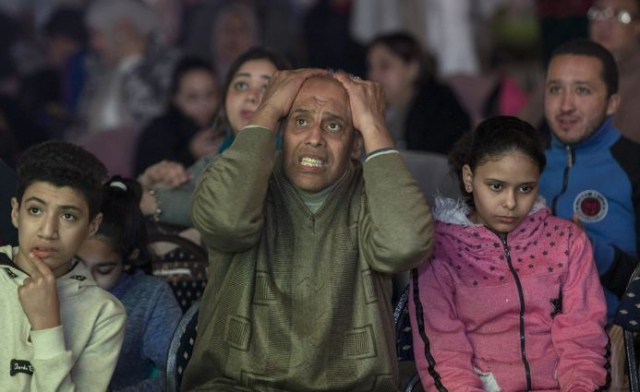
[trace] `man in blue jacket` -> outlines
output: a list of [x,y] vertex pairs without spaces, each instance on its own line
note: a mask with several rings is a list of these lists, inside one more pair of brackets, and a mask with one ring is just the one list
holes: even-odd
[[621,101],[618,92],[618,74],[614,58],[605,48],[594,42],[586,40],[570,41],[559,47],[553,54],[547,70],[545,102],[545,115],[553,134],[550,148],[546,151],[547,165],[540,179],[540,192],[546,199],[554,214],[574,221],[584,227],[592,241],[595,260],[607,298],[608,314],[610,318],[614,315],[630,276],[638,262],[637,255],[638,250],[640,209],[640,146],[621,135],[612,122],[612,117]]

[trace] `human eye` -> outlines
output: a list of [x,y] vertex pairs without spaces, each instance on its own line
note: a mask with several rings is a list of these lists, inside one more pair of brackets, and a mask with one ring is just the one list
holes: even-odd
[[502,184],[497,182],[492,182],[488,184],[489,188],[493,191],[497,191],[495,192],[502,190]]
[[234,83],[234,89],[237,91],[243,91],[247,89],[248,88],[248,84],[246,82],[242,81],[236,81],[238,82]]
[[99,266],[96,268],[96,272],[101,275],[108,275],[112,273],[115,268],[115,266],[113,265],[109,265],[105,266]]
[[307,120],[304,118],[296,118],[295,120],[295,124],[298,126],[303,126],[307,125]]
[[561,90],[560,86],[554,85],[552,85],[548,87],[548,92],[551,94],[558,94],[562,91]]
[[269,84],[265,84],[260,87],[262,93],[266,92],[268,85]]
[[29,207],[28,210],[29,214],[34,215],[38,215],[42,214],[42,210],[38,207],[32,206],[33,207]]
[[583,86],[580,86],[576,88],[576,92],[580,95],[586,95],[590,93],[592,91],[588,88]]
[[335,122],[330,122],[326,127],[326,129],[330,132],[335,133],[340,131],[341,129],[341,125]]
[[522,193],[530,193],[534,188],[534,186],[529,184],[524,184],[526,185],[522,185],[519,187],[519,191]]
[[70,213],[63,213],[61,216],[63,220],[71,221],[75,221],[77,218],[74,214]]

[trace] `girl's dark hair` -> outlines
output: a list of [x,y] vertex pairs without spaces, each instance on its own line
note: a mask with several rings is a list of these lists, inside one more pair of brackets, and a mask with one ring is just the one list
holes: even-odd
[[211,75],[214,80],[218,79],[210,63],[202,58],[193,56],[185,56],[177,63],[172,75],[170,86],[170,96],[174,97],[177,93],[180,87],[181,79],[188,73],[195,70],[199,70],[207,72]]
[[256,60],[266,60],[272,63],[277,70],[290,70],[292,67],[291,63],[283,56],[276,52],[266,48],[258,46],[249,49],[240,55],[231,65],[226,76],[225,83],[222,90],[221,101],[216,118],[214,122],[214,128],[219,130],[227,126],[228,123],[226,117],[226,106],[225,104],[226,96],[234,76],[238,71],[246,62]]
[[[96,236],[107,243],[120,254],[125,270],[131,272],[138,267],[149,273],[150,269],[147,231],[144,218],[139,206],[142,195],[142,188],[136,180],[114,176],[103,185],[103,199],[101,207],[103,219]],[[137,250],[139,255],[133,260],[129,258]]]
[[461,191],[468,205],[474,208],[473,195],[466,192],[465,186],[462,176],[462,167],[468,164],[472,171],[489,160],[496,159],[509,152],[514,150],[522,153],[529,157],[538,166],[540,173],[544,170],[546,159],[536,130],[527,122],[515,117],[507,116],[496,116],[487,119],[480,123],[474,132],[463,135],[458,141],[449,156],[449,165],[451,170],[458,178]]
[[406,63],[417,61],[419,65],[419,75],[416,83],[424,82],[433,77],[433,66],[430,58],[418,40],[412,35],[405,32],[396,32],[378,36],[371,41],[366,48],[368,54],[374,46],[380,45],[384,46]]

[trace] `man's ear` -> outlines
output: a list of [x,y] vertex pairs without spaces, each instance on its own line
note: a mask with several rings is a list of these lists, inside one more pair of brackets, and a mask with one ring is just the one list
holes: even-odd
[[608,98],[607,103],[607,107],[606,114],[609,115],[615,114],[619,106],[621,99],[620,95],[616,93],[617,94],[613,94]]
[[17,229],[18,229],[18,225],[19,209],[20,206],[16,198],[12,196],[11,201],[12,210],[11,213],[11,218],[13,226]]
[[351,156],[353,159],[360,160],[362,154],[363,140],[361,135],[359,131],[356,130],[356,134],[354,138]]
[[99,212],[89,224],[89,233],[88,237],[95,235],[98,230],[103,218],[103,214]]
[[419,62],[416,60],[412,60],[408,65],[408,72],[409,80],[414,83],[418,81],[420,77],[420,71],[421,71]]

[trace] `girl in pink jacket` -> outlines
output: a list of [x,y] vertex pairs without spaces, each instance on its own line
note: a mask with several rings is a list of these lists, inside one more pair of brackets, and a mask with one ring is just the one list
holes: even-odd
[[431,260],[422,264],[412,275],[410,310],[416,365],[426,391],[593,391],[605,386],[608,378],[606,352],[608,340],[604,327],[606,320],[606,305],[587,236],[579,227],[568,221],[552,216],[543,199],[538,197],[537,183],[546,161],[538,142],[536,132],[529,124],[514,117],[495,117],[482,122],[475,132],[464,137],[450,156],[451,167],[459,177],[465,201],[439,199],[436,203],[436,247]]

